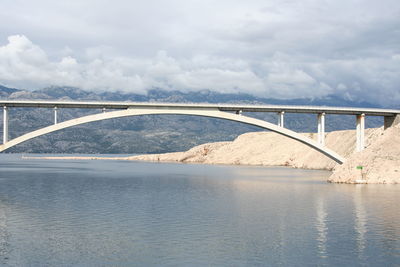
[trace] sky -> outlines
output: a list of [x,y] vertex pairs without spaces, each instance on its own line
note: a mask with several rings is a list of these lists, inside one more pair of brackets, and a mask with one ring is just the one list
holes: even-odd
[[150,89],[159,88],[167,90],[193,91],[210,90],[222,93],[248,93],[259,97],[289,99],[294,98],[316,98],[335,95],[351,100],[372,102],[387,106],[399,106],[400,100],[400,0],[250,0],[145,0],[73,0],[65,1],[43,0],[0,0],[0,84],[16,88],[37,89],[52,86],[75,86],[86,90],[107,91],[120,91],[144,94]]

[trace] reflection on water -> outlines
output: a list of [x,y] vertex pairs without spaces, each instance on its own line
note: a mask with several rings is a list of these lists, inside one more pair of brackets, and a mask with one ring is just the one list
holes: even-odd
[[8,259],[8,252],[9,254],[8,247],[8,237],[6,221],[6,206],[0,201],[0,264],[4,264]]
[[322,257],[326,257],[327,252],[326,248],[327,238],[327,231],[328,229],[326,223],[327,217],[327,213],[324,206],[324,199],[320,199],[316,204],[316,228],[318,235],[317,239],[318,243],[318,254]]
[[394,266],[400,264],[400,214],[396,205],[399,200],[400,187],[391,185],[339,185],[326,183],[327,172],[275,168],[165,164],[116,161],[57,161],[21,160],[20,156],[2,154],[0,158],[0,264],[13,266],[28,265],[111,265],[116,266],[139,265],[216,265],[220,266],[259,265],[319,266],[360,265],[377,265]]
[[362,260],[364,259],[364,251],[366,247],[366,241],[365,239],[367,231],[367,216],[363,201],[362,190],[365,185],[355,185],[354,200],[355,223],[354,224],[357,235],[356,239],[357,241],[357,250],[359,259]]

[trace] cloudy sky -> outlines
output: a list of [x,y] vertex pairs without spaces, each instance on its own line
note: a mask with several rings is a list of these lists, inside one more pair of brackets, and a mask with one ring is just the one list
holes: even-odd
[[400,0],[213,0],[145,0],[73,0],[65,1],[43,0],[0,0],[0,84],[13,87],[34,89],[54,85],[74,86],[90,90],[120,90],[130,92],[143,93],[152,88],[171,90],[193,91],[205,89],[228,93],[243,92],[264,97],[286,98],[305,97],[321,97],[334,94],[349,98],[400,106],[400,27]]

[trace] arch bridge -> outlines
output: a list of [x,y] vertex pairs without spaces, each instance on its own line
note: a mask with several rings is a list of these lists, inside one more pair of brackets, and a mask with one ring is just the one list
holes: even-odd
[[[193,104],[159,103],[117,102],[78,102],[44,101],[0,101],[0,106],[3,106],[3,142],[0,146],[0,153],[16,145],[36,137],[49,133],[74,126],[86,123],[114,118],[145,115],[163,114],[186,115],[192,115],[223,119],[247,124],[260,127],[274,132],[295,140],[307,145],[341,164],[346,160],[334,151],[325,146],[325,114],[331,114],[352,115],[356,116],[357,141],[356,150],[360,151],[364,149],[365,116],[384,116],[384,128],[389,127],[400,122],[400,110],[386,109],[316,106],[272,105],[240,105],[218,104]],[[13,139],[9,140],[9,117],[8,110],[11,108],[50,108],[54,110],[54,124],[22,135]],[[318,132],[318,140],[316,141],[301,134],[284,127],[284,115],[287,113],[304,113],[317,114]],[[58,121],[58,110],[65,108],[100,109],[99,113],[85,116],[61,122]],[[242,112],[273,112],[278,114],[278,124],[276,125],[266,121],[247,116],[242,115]]]

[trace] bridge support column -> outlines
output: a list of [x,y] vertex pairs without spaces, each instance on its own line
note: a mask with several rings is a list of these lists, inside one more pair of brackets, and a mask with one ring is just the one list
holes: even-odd
[[57,113],[58,109],[57,107],[54,107],[54,124],[57,124],[58,122],[57,114],[58,115]]
[[286,112],[282,111],[278,113],[278,126],[283,127],[284,127],[284,113]]
[[106,108],[103,108],[102,111],[104,114],[106,112]]
[[8,139],[8,110],[7,106],[4,106],[3,109],[3,144],[7,143]]
[[356,151],[358,152],[364,150],[365,144],[365,114],[359,114],[361,115],[357,115],[356,122],[356,130],[357,128],[356,135]]
[[319,113],[318,116],[318,143],[324,146],[325,144],[325,113]]

